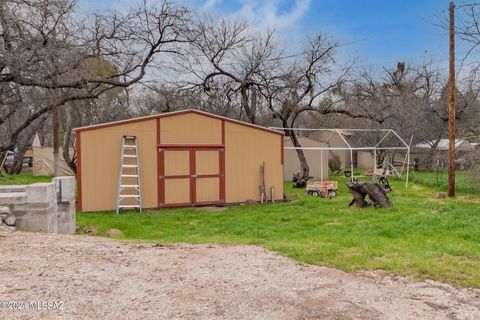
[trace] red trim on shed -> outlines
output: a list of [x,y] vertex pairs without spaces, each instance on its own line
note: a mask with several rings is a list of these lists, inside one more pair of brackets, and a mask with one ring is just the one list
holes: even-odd
[[137,118],[118,121],[88,126],[76,128],[74,130],[75,132],[91,130],[103,128],[113,126],[142,121],[152,120],[154,119],[179,115],[192,113],[208,117],[219,120],[226,121],[240,125],[241,125],[283,136],[285,134],[279,131],[263,127],[258,125],[252,124],[237,120],[232,119],[193,109],[186,109],[188,110],[175,111],[173,112],[160,114],[156,115]]
[[219,149],[224,147],[223,143],[219,145],[217,144],[197,144],[199,145],[191,144],[159,144],[158,147],[161,148],[168,148],[185,150],[196,149],[210,149],[215,148]]
[[[220,190],[219,198],[220,202],[225,203],[225,198],[226,200],[225,193],[226,193],[225,189],[225,147],[223,147],[219,152],[219,171],[220,175],[219,182],[219,192]],[[222,141],[222,145],[226,146],[225,145],[225,120],[222,120],[221,133]]]
[[169,174],[168,179],[189,179],[192,177],[189,175],[170,175]]
[[196,154],[194,149],[191,149],[193,150],[190,150],[190,173],[191,177],[190,182],[190,200],[193,205],[196,203]]
[[77,188],[77,210],[80,211],[82,210],[82,194],[81,173],[81,136],[80,132],[76,132],[75,137],[76,135],[76,142],[75,140],[76,148],[76,154],[77,152],[76,159],[76,168]]
[[158,193],[158,206],[161,207],[165,205],[165,174],[164,155],[164,151],[160,149],[158,149],[158,159],[157,157],[158,163]]
[[187,203],[173,203],[166,205],[162,206],[165,208],[183,207],[189,207],[193,205],[189,202],[185,202]]
[[[164,186],[164,180],[159,177],[163,176],[162,171],[162,154],[161,156],[160,151],[157,147],[157,207],[161,207],[163,203],[162,198],[163,194],[162,183]],[[160,134],[160,118],[156,118],[156,137],[157,145],[160,145],[161,141]]]

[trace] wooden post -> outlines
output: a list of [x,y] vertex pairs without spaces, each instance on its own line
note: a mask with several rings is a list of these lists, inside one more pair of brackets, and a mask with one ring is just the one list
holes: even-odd
[[455,197],[455,130],[456,132],[455,123],[456,95],[455,76],[455,50],[454,17],[454,4],[452,0],[449,6],[450,26],[449,35],[450,33],[449,48],[450,52],[449,61],[449,70],[450,74],[448,88],[449,93],[448,110],[448,122],[449,144],[449,150],[448,154],[449,159],[448,166],[448,197]]

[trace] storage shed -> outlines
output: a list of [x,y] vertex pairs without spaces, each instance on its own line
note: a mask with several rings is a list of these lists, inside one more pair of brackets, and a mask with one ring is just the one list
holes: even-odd
[[120,168],[122,136],[137,136],[142,207],[147,208],[240,203],[250,200],[260,201],[260,166],[265,163],[264,175],[267,199],[271,200],[271,190],[273,186],[275,200],[283,200],[283,133],[263,127],[191,109],[78,128],[76,129],[78,206],[81,211],[115,210]]

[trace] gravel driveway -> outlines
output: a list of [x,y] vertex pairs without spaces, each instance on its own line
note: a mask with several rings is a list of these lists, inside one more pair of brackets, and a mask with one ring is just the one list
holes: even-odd
[[480,289],[456,289],[449,285],[431,281],[417,282],[401,277],[383,276],[378,273],[351,274],[330,268],[298,264],[292,260],[254,246],[193,245],[181,244],[164,246],[147,243],[125,242],[86,236],[71,236],[15,232],[0,234],[0,302],[15,301],[18,307],[25,307],[24,301],[54,302],[49,307],[56,308],[61,304],[61,309],[21,310],[0,309],[0,318],[11,319],[241,319],[480,319]]

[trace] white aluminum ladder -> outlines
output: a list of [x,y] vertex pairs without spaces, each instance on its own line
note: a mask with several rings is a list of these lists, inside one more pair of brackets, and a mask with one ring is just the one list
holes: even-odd
[[[137,136],[129,136],[127,135],[122,137],[122,144],[120,168],[116,206],[116,214],[119,214],[121,208],[130,209],[136,208],[141,214],[141,203],[140,180],[139,169]],[[136,204],[131,203],[127,204],[124,202],[128,199],[136,199]]]

